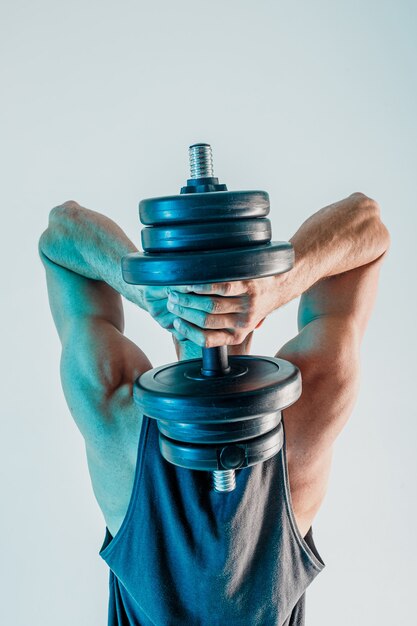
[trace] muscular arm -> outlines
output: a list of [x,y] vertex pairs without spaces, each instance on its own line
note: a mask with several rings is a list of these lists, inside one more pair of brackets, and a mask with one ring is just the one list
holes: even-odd
[[300,367],[303,379],[303,396],[293,409],[288,409],[286,413],[292,422],[290,435],[299,450],[314,456],[330,448],[351,412],[356,396],[358,381],[360,346],[375,300],[380,269],[389,243],[389,234],[380,219],[379,205],[370,199],[351,203],[347,200],[324,209],[307,220],[292,239],[298,261],[287,284],[292,293],[302,292],[298,315],[299,334],[280,349],[278,355],[295,363]]
[[106,217],[71,202],[51,210],[47,229],[42,235],[39,242],[39,253],[45,268],[50,306],[54,321],[62,344],[61,363],[61,379],[64,392],[70,410],[87,443],[105,440],[104,434],[124,427],[124,423],[113,409],[117,403],[127,405],[131,401],[132,381],[143,371],[151,366],[143,352],[123,335],[124,321],[121,293],[139,306],[143,305],[143,294],[141,290],[125,284],[121,276],[120,259],[122,255],[135,249],[131,242],[116,224]]
[[333,444],[349,418],[356,400],[359,385],[360,355],[360,345],[375,298],[379,272],[383,261],[384,254],[375,261],[345,273],[324,279],[311,288],[302,296],[299,309],[300,333],[281,348],[276,356],[289,360],[297,365],[302,372],[303,390],[300,400],[283,412],[287,445],[287,456],[293,507],[300,530],[304,534],[310,526],[324,498],[333,452]]
[[218,345],[224,342],[231,344],[251,334],[254,327],[270,312],[301,294],[298,319],[300,333],[279,350],[277,356],[295,363],[302,372],[303,390],[301,398],[284,412],[288,464],[293,506],[299,528],[304,537],[324,497],[334,442],[350,415],[356,398],[359,378],[359,354],[361,341],[374,303],[380,267],[389,244],[389,235],[381,221],[378,203],[361,194],[354,194],[317,212],[304,223],[292,238],[296,261],[293,270],[283,275],[258,280],[193,287],[197,294],[178,293],[180,309],[171,306],[171,310],[182,318],[181,328],[184,335],[203,345]]
[[117,292],[144,309],[142,287],[125,284],[122,276],[120,259],[127,254],[138,250],[116,223],[104,215],[79,206],[76,202],[70,201],[52,209],[49,215],[49,222],[48,227],[41,236],[39,244],[39,249],[41,253],[54,263],[84,277],[94,280],[100,280],[112,287]]
[[[380,218],[380,207],[376,201],[360,193],[355,193],[346,198],[321,209],[306,220],[290,240],[294,247],[296,261],[293,270],[276,280],[284,284],[284,293],[278,300],[288,301],[306,292],[313,285],[325,278],[342,274],[350,270],[369,264],[384,254],[389,245],[389,233]],[[309,319],[308,306],[311,299],[304,298],[300,311],[304,319]]]
[[[176,302],[170,296],[168,304],[170,311],[180,318],[177,327],[182,336],[201,346],[211,347],[226,344],[232,346],[241,343],[263,320],[268,314],[309,290],[316,283],[326,278],[344,273],[370,263],[382,255],[389,245],[389,234],[380,219],[379,206],[375,201],[360,193],[355,193],[350,196],[318,211],[306,220],[291,239],[295,254],[295,264],[293,269],[286,273],[274,276],[250,280],[192,286],[193,293],[187,293],[185,289],[176,288]],[[302,299],[301,316],[305,322],[311,314],[308,308],[312,299]]]
[[[314,455],[330,447],[341,430],[352,409],[357,394],[359,371],[360,345],[375,299],[379,273],[383,260],[382,256],[371,263],[340,275],[323,280],[302,295],[299,310],[300,332],[277,352],[277,356],[292,361],[300,368],[303,380],[303,394],[295,406],[286,410],[286,415],[292,420],[291,435],[293,442],[299,449]],[[311,316],[306,320],[306,308]]]

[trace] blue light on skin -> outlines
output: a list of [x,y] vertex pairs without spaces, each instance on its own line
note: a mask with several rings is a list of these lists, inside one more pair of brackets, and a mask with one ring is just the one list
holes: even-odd
[[[205,336],[202,330],[204,320],[207,314],[202,310],[187,308],[187,316],[190,323],[179,317],[174,317],[173,324],[178,333],[172,335],[178,359],[182,360],[198,358],[202,358],[202,347],[204,346]],[[184,287],[180,293],[168,288],[168,297],[167,308],[171,313],[179,315],[184,312],[184,307],[180,307],[174,303],[180,300],[180,294],[184,291],[192,291],[193,287]],[[250,350],[253,334],[252,330],[241,344],[228,346],[228,351],[230,355],[239,355],[250,354]],[[207,311],[211,310],[211,297],[193,294],[192,297],[199,300],[199,305],[203,304]],[[190,339],[186,339],[183,334],[185,332],[189,333]]]

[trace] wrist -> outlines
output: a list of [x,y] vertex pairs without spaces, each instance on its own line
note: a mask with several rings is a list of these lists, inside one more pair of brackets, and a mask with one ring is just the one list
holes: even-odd
[[275,295],[275,304],[274,309],[281,307],[298,297],[312,285],[316,280],[314,273],[314,266],[305,251],[299,247],[293,244],[295,257],[294,264],[290,271],[280,274],[274,276],[274,285],[273,292]]

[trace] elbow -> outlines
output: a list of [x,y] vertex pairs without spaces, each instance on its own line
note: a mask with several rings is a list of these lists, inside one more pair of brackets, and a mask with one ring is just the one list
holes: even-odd
[[38,253],[42,260],[44,258],[43,257],[47,256],[46,252],[47,248],[48,233],[48,229],[46,229],[41,235],[38,242]]
[[378,202],[361,192],[355,192],[350,196],[354,201],[354,208],[361,223],[361,227],[368,232],[368,235],[373,244],[374,250],[374,260],[378,258],[388,251],[391,243],[391,239],[390,234],[386,226],[381,219],[381,209]]
[[77,218],[77,216],[81,208],[77,202],[70,200],[72,201],[67,201],[62,204],[55,207],[50,211],[49,216],[48,225],[48,229],[54,229],[64,224]]
[[68,224],[75,219],[80,207],[75,201],[68,201],[55,207],[50,210],[48,218],[48,227],[41,235],[38,242],[38,251],[41,258],[46,257],[52,260],[54,244],[64,235],[68,228]]

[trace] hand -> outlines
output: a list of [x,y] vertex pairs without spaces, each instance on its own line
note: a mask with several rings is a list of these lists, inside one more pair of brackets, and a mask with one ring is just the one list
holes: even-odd
[[168,289],[168,299],[167,308],[173,317],[172,321],[174,328],[182,337],[187,339],[202,347],[214,347],[224,345],[240,345],[254,329],[260,327],[266,316],[278,307],[278,287],[283,281],[282,275],[248,280],[188,286],[176,286]]
[[145,310],[159,323],[161,327],[172,333],[178,341],[183,341],[185,338],[177,332],[173,325],[175,315],[167,309],[169,287],[165,286],[143,286],[141,293],[141,307]]
[[[167,309],[169,288],[168,286],[143,286],[140,297],[140,306],[145,310],[159,323],[161,327],[169,331],[173,338],[175,348],[179,359],[188,358],[201,358],[201,349],[176,330],[173,325],[176,316]],[[180,286],[175,288],[186,290],[188,288]]]

